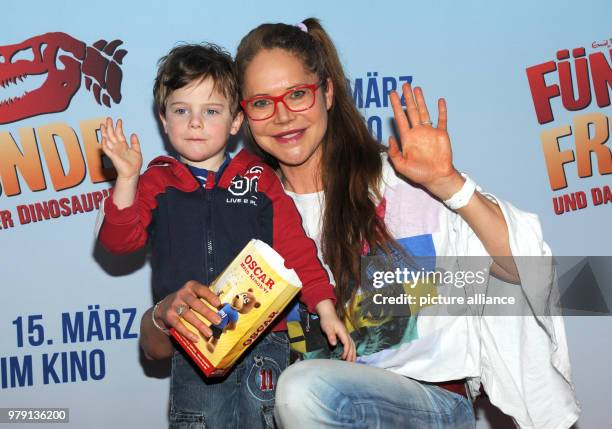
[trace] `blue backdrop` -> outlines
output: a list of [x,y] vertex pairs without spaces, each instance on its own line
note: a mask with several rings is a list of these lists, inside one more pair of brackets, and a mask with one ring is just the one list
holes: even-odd
[[[566,187],[553,191],[547,166],[561,164],[543,150],[541,133],[570,125],[573,135],[559,138],[557,152],[578,154],[580,124],[574,122],[585,114],[599,115],[604,122],[586,126],[592,135],[608,132],[609,103],[600,107],[595,92],[596,70],[570,81],[577,89],[583,81],[592,91],[592,100],[579,110],[568,110],[562,101],[570,89],[560,83],[579,64],[577,58],[558,59],[557,51],[584,47],[586,62],[599,52],[610,65],[612,3],[605,0],[520,2],[386,1],[231,2],[132,2],[109,0],[93,4],[70,1],[5,3],[0,36],[0,278],[3,295],[0,314],[0,403],[2,407],[70,407],[71,427],[166,427],[168,381],[163,366],[142,362],[138,348],[138,327],[142,313],[151,305],[150,272],[142,253],[125,258],[111,257],[95,245],[94,228],[97,201],[112,185],[112,173],[100,160],[96,126],[103,117],[124,118],[126,132],[138,132],[146,162],[165,151],[152,105],[152,87],[157,60],[178,42],[214,41],[233,52],[244,33],[264,21],[296,23],[309,16],[319,17],[335,41],[349,76],[355,100],[375,135],[385,143],[391,131],[392,112],[384,95],[408,80],[424,88],[430,108],[439,96],[447,99],[455,163],[485,189],[540,217],[546,240],[557,255],[612,255],[609,226],[612,202],[598,204],[596,187],[604,198],[611,181],[604,159],[610,144],[587,156],[592,160],[592,175],[580,178],[576,161],[565,163]],[[611,418],[607,388],[612,382],[606,358],[612,353],[609,318],[566,319],[574,377],[583,410],[579,428],[599,427]],[[552,61],[555,70],[541,75],[544,87],[561,86],[561,95],[550,98],[531,91],[526,69]],[[541,125],[536,115],[534,99],[549,105],[555,120]],[[555,213],[554,200],[577,203],[577,207],[562,214]],[[479,428],[492,427],[490,412],[480,411]],[[584,191],[585,207],[580,209],[580,193]]]

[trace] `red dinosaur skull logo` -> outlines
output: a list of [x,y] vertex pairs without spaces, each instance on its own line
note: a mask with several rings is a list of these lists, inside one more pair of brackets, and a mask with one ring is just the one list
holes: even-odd
[[[6,124],[42,114],[60,112],[67,109],[73,97],[80,87],[84,75],[86,89],[92,91],[98,104],[103,104],[110,108],[111,100],[117,105],[121,100],[121,91],[122,72],[120,66],[127,50],[116,48],[123,43],[120,39],[109,42],[101,40],[89,46],[65,33],[55,32],[36,36],[15,45],[0,46],[0,124]],[[2,88],[9,89],[15,94],[15,89],[10,86],[17,85],[30,77],[47,74],[43,84],[37,88],[12,96],[4,96]],[[33,59],[23,59],[24,55]]]

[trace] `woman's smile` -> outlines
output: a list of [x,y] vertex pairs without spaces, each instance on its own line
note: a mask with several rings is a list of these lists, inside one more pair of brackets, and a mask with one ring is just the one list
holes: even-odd
[[304,135],[306,129],[296,129],[283,132],[279,133],[274,136],[278,143],[284,144],[291,143],[295,143],[299,141]]

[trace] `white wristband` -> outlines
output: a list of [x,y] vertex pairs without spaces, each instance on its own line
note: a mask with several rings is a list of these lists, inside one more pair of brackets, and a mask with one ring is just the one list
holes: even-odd
[[476,184],[465,174],[461,172],[461,176],[465,178],[465,181],[461,189],[453,195],[447,200],[443,201],[446,206],[452,210],[457,210],[467,205],[469,202],[476,189]]
[[164,333],[164,334],[169,335],[170,333],[171,332],[167,329],[159,325],[157,321],[156,322],[155,313],[157,308],[161,302],[161,300],[154,305],[152,313],[152,321],[155,327]]

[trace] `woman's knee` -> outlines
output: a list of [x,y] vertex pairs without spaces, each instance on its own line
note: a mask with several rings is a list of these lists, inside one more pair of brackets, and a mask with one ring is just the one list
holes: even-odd
[[308,417],[302,413],[312,408],[312,395],[314,390],[310,384],[313,379],[313,367],[308,360],[291,365],[282,372],[277,384],[276,390],[274,414],[277,425],[281,428],[291,427],[291,423]]
[[289,366],[287,369],[282,372],[277,384],[276,395],[276,402],[289,402],[293,400],[298,400],[303,401],[313,390],[312,383],[316,383],[317,374],[316,365],[310,360],[308,361],[302,361]]

